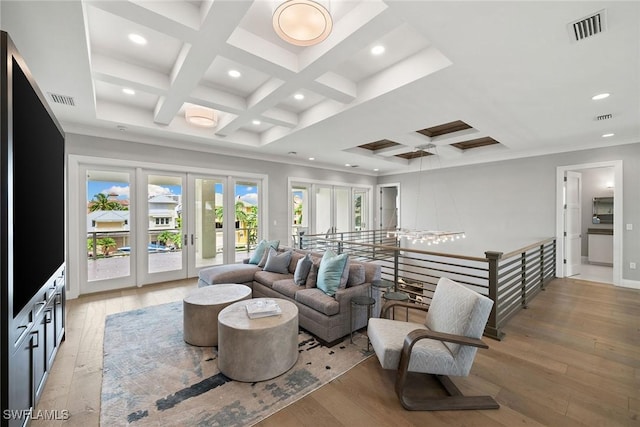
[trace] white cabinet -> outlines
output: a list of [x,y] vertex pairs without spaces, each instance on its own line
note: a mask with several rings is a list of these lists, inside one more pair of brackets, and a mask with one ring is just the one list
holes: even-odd
[[602,234],[601,232],[593,233],[589,232],[588,237],[588,257],[589,263],[612,265],[613,263],[613,234]]

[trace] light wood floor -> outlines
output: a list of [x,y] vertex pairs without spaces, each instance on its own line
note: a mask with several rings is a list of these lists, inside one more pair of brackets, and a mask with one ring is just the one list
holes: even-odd
[[[557,279],[535,298],[527,309],[518,313],[505,329],[506,337],[501,341],[486,339],[490,349],[479,351],[469,377],[453,379],[466,394],[491,394],[502,406],[497,410],[475,411],[412,412],[402,409],[393,391],[394,373],[381,369],[375,355],[335,380],[263,421],[260,426],[507,426],[640,426],[640,291],[616,287],[606,284],[569,279]],[[71,415],[67,421],[49,422],[35,420],[31,425],[99,426],[103,334],[105,316],[112,313],[179,300],[197,285],[195,279],[82,297],[68,302],[66,340],[61,347],[37,409],[48,410],[69,410]]]

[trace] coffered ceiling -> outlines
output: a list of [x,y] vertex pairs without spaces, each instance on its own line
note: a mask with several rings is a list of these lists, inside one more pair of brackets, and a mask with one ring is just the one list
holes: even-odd
[[[345,0],[318,1],[327,7],[335,22],[330,36],[317,46],[298,47],[282,41],[272,29],[272,13],[282,1],[256,0],[162,1],[19,1],[3,0],[0,7],[2,27],[14,40],[66,132],[110,137],[148,145],[169,146],[342,169],[369,174],[415,171],[422,155],[437,156],[439,166],[466,164],[603,146],[640,142],[640,5],[635,2],[576,1],[564,2],[497,2]],[[218,125],[210,129],[191,125],[185,119],[185,108],[192,103],[218,112]],[[574,28],[573,23],[596,14],[600,24],[595,34],[576,40],[594,19]],[[139,46],[129,40],[130,33],[143,36],[148,43]],[[595,102],[591,96],[605,92],[611,96]],[[370,49],[383,45],[384,52],[375,56]]]

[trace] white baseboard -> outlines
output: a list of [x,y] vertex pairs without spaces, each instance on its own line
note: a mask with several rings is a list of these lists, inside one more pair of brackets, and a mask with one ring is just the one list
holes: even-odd
[[631,288],[636,289],[640,289],[640,281],[626,279],[622,279],[620,286],[623,287]]

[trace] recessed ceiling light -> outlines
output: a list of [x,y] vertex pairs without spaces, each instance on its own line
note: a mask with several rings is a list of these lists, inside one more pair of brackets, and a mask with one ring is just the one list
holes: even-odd
[[608,93],[602,93],[597,95],[596,95],[592,97],[592,100],[599,100],[604,99],[610,96],[610,94]]
[[614,133],[605,133],[607,134],[603,134],[602,137],[605,138],[611,137],[615,135]]
[[371,50],[371,54],[376,55],[380,55],[385,52],[385,47],[381,45],[375,45]]
[[308,160],[313,161],[315,160],[315,157],[309,157]]
[[241,74],[238,70],[231,69],[233,70],[229,70],[228,73],[229,76],[234,78],[238,78],[242,75]]
[[261,123],[261,121],[256,119],[254,119],[253,121],[252,119],[252,124],[255,125],[260,125]]
[[296,93],[294,96],[295,99],[298,100],[303,100],[305,98],[303,94],[301,93]]
[[132,33],[128,35],[129,40],[134,43],[140,45],[145,45],[148,43],[147,42],[146,38],[138,34]]
[[350,167],[351,165],[348,163],[345,164],[346,167]]
[[380,170],[378,168],[374,168],[373,171],[377,171],[376,172]]
[[124,88],[123,87],[122,92],[128,95],[134,95],[135,93],[135,91],[133,89],[129,88]]

